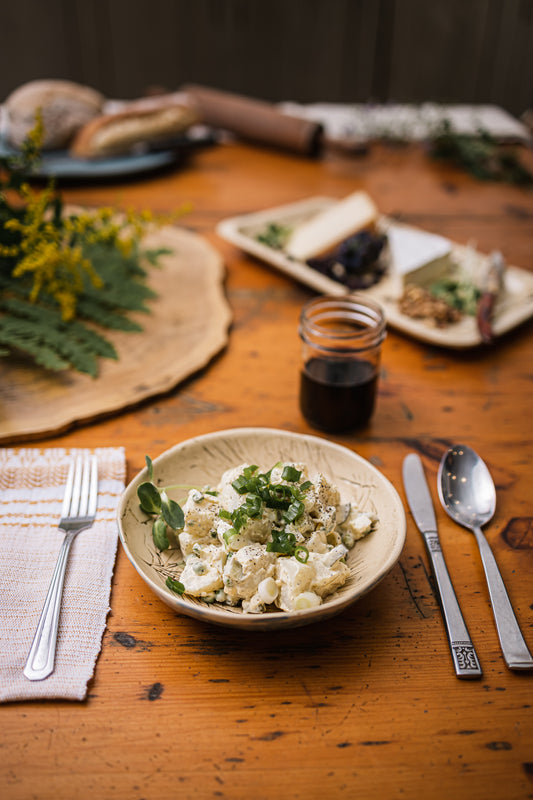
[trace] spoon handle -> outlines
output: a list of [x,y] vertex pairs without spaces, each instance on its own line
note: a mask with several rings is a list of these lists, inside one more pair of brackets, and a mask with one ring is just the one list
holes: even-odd
[[479,527],[473,529],[478,544],[487,582],[495,622],[504,658],[509,668],[519,670],[533,669],[533,658],[528,648],[521,631],[496,561],[487,539]]

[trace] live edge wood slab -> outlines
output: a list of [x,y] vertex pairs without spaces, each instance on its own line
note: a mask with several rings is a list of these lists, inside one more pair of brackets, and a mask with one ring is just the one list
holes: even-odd
[[[404,500],[400,466],[408,451],[420,453],[429,479],[449,571],[485,673],[479,681],[459,681],[454,675],[423,543],[409,514],[406,547],[396,566],[375,590],[328,624],[260,635],[214,628],[173,613],[148,591],[121,550],[117,556],[108,622],[88,699],[84,702],[16,703],[0,707],[0,787],[4,799],[95,797],[136,799],[183,798],[260,798],[451,798],[458,800],[524,800],[533,796],[533,674],[512,673],[503,664],[475,539],[448,519],[438,505],[435,482],[439,458],[450,443],[465,441],[485,458],[497,484],[497,513],[486,530],[529,645],[533,648],[533,502],[531,498],[533,326],[528,322],[490,347],[462,353],[440,349],[390,331],[384,346],[382,374],[376,413],[366,430],[333,438],[371,461],[391,480]],[[202,152],[182,170],[127,184],[68,188],[68,201],[85,205],[112,204],[168,212],[189,200],[194,208],[184,225],[210,242],[222,256],[227,270],[225,289],[234,319],[227,345],[209,364],[164,395],[146,399],[136,407],[43,439],[39,446],[126,446],[130,479],[144,466],[144,454],[156,456],[177,442],[210,431],[256,424],[313,434],[300,415],[297,399],[300,349],[297,330],[299,311],[312,292],[218,239],[214,227],[223,218],[318,195],[341,197],[361,187],[373,197],[381,212],[463,243],[474,240],[484,253],[499,248],[510,263],[533,270],[533,192],[514,187],[480,183],[458,171],[430,161],[421,147],[373,147],[364,158],[329,154],[314,161],[238,144],[228,144]],[[522,157],[533,167],[530,151]]]
[[146,249],[163,249],[168,251],[159,258],[158,266],[150,269],[149,284],[157,295],[149,304],[149,314],[139,313],[134,317],[144,330],[138,333],[105,331],[105,335],[114,345],[119,358],[101,360],[96,378],[71,371],[52,372],[37,368],[32,361],[0,359],[0,441],[27,441],[62,432],[81,422],[87,422],[137,404],[143,400],[167,392],[204,365],[226,345],[231,314],[223,289],[224,267],[221,257],[214,247],[195,233],[167,225],[147,235],[143,245]]

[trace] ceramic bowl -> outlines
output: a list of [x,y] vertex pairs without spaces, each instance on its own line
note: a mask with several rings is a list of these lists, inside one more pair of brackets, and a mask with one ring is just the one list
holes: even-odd
[[[142,470],[126,488],[118,507],[118,520],[121,542],[128,557],[140,576],[158,597],[177,612],[214,624],[249,630],[269,630],[300,626],[325,620],[341,612],[375,587],[397,562],[405,541],[406,523],[403,505],[394,487],[373,465],[349,449],[322,438],[267,428],[240,428],[203,435],[180,443],[153,460],[154,480],[160,486],[180,484],[199,486],[216,486],[225,469],[245,463],[255,463],[264,471],[277,462],[285,460],[306,463],[311,474],[320,471],[339,488],[342,501],[355,503],[359,510],[377,513],[379,520],[374,530],[350,550],[347,559],[351,574],[344,586],[317,607],[290,612],[278,610],[261,614],[244,614],[240,608],[215,603],[211,605],[194,597],[180,596],[166,587],[165,582],[174,565],[182,560],[180,550],[157,551],[151,533],[152,520],[138,507],[137,486],[148,479],[147,469]],[[168,495],[179,502],[184,500],[184,490],[173,490]]]

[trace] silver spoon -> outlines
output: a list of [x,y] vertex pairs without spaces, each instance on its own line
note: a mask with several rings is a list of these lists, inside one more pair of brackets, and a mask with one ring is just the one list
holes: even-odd
[[489,471],[482,459],[467,445],[455,445],[444,454],[439,467],[438,480],[439,497],[443,506],[451,518],[474,533],[480,552],[488,587],[497,630],[503,654],[508,667],[512,669],[533,669],[533,658],[525,642],[506,590],[502,577],[491,549],[481,529],[493,516],[496,503],[495,487]]

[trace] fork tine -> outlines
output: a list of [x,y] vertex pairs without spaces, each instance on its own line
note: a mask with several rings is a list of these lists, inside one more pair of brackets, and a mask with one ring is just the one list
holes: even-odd
[[97,507],[98,485],[98,464],[96,455],[91,457],[90,474],[90,486],[88,498],[88,510],[87,512],[88,516],[96,516]]
[[88,455],[86,455],[83,460],[82,475],[80,490],[80,499],[79,503],[78,516],[83,517],[87,516],[87,512],[89,501],[89,484],[91,477],[90,459]]
[[72,491],[72,495],[69,512],[67,516],[72,517],[78,516],[78,512],[80,501],[80,495],[83,466],[81,455],[76,457],[75,466],[74,481]]
[[69,471],[66,484],[65,489],[61,514],[61,518],[64,518],[68,516],[72,497],[72,492],[73,488],[75,467],[75,462],[73,458],[70,463]]

